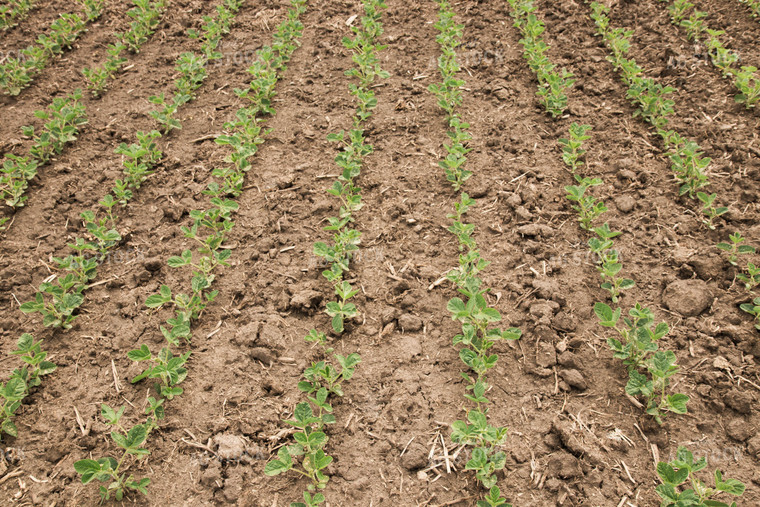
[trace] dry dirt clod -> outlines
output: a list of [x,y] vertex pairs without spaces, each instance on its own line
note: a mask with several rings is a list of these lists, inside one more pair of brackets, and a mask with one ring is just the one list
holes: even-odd
[[588,388],[588,384],[582,374],[578,370],[574,369],[564,369],[559,372],[560,377],[570,386],[580,390],[584,391]]
[[668,309],[679,313],[685,317],[693,317],[699,315],[710,307],[713,300],[713,296],[708,286],[704,281],[695,279],[681,280],[670,283],[663,293],[663,302]]
[[422,319],[412,314],[402,314],[398,319],[399,325],[404,332],[417,332],[421,330],[423,326]]

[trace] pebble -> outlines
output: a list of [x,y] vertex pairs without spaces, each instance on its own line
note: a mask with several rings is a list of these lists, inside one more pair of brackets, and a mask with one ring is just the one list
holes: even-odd
[[406,449],[406,451],[401,458],[401,463],[403,467],[410,471],[422,470],[428,466],[428,454],[429,450],[422,445],[414,442]]
[[753,399],[751,394],[745,391],[741,391],[737,389],[732,389],[722,398],[728,406],[740,413],[745,414],[751,414],[751,406]]
[[251,358],[262,362],[264,365],[269,366],[274,362],[274,359],[271,351],[265,348],[261,347],[257,347],[252,349],[249,353]]
[[565,451],[558,451],[549,458],[548,465],[548,475],[551,477],[558,477],[568,479],[582,477],[583,473],[579,462],[577,458]]

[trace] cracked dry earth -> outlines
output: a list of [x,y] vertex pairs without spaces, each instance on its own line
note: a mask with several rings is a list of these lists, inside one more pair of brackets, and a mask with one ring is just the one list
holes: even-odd
[[[635,117],[582,2],[537,0],[551,59],[577,75],[566,116],[555,122],[538,107],[533,76],[524,60],[506,0],[462,1],[451,4],[465,26],[460,58],[466,83],[461,115],[471,125],[469,194],[479,200],[470,216],[484,258],[492,262],[483,277],[507,325],[521,327],[522,340],[497,345],[500,360],[491,376],[491,422],[509,427],[506,469],[498,476],[502,492],[514,506],[658,506],[654,453],[666,459],[682,444],[748,486],[739,505],[760,505],[759,335],[738,305],[747,299],[730,264],[713,246],[739,226],[753,243],[760,243],[758,114],[733,104],[732,90],[715,69],[704,65],[672,69],[668,57],[691,54],[691,46],[657,0],[616,2],[611,13],[614,25],[636,28],[631,55],[652,75],[678,87],[673,125],[699,141],[713,161],[713,190],[729,200],[730,213],[716,232],[702,227],[687,199],[680,197],[658,139]],[[201,192],[227,152],[210,139],[242,104],[232,90],[247,85],[246,62],[213,64],[196,100],[182,109],[183,128],[163,140],[164,161],[123,214],[121,256],[103,266],[71,331],[44,330],[38,317],[20,313],[17,301],[28,301],[49,273],[50,259],[83,230],[78,213],[94,204],[120,174],[116,145],[151,127],[147,97],[168,88],[175,77],[173,63],[179,53],[194,47],[183,34],[213,10],[214,1],[176,0],[150,41],[102,100],[86,98],[89,120],[79,139],[33,180],[28,206],[16,211],[11,229],[0,241],[0,334],[4,353],[12,350],[19,334],[34,328],[59,368],[27,399],[17,418],[18,438],[4,437],[0,505],[97,505],[97,489],[81,485],[72,463],[113,449],[99,404],[143,406],[149,387],[129,381],[139,372],[125,354],[140,342],[159,344],[161,315],[145,311],[144,300],[174,275],[164,261],[187,246],[179,228],[207,199]],[[318,352],[302,339],[311,328],[330,326],[323,307],[331,291],[312,252],[312,243],[330,238],[323,225],[336,203],[325,191],[333,178],[335,149],[326,134],[351,126],[352,102],[344,72],[353,62],[340,40],[351,33],[345,21],[362,12],[359,1],[309,1],[302,41],[280,83],[269,135],[253,162],[231,237],[232,265],[217,277],[219,296],[195,326],[185,394],[167,406],[167,419],[151,438],[150,457],[131,466],[131,473],[152,478],[148,496],[128,500],[139,505],[233,505],[277,507],[299,499],[304,485],[292,476],[265,477],[263,466],[292,433],[283,422],[302,398],[296,382]],[[435,284],[456,263],[458,248],[446,218],[457,198],[437,164],[444,153],[446,123],[427,87],[437,81],[436,3],[388,0],[380,59],[391,76],[375,89],[379,104],[364,132],[374,148],[358,180],[365,206],[355,217],[364,237],[354,272],[361,316],[334,345],[338,353],[359,352],[363,360],[334,408],[338,423],[330,429],[331,481],[325,492],[329,506],[473,506],[481,491],[448,439],[451,422],[464,417],[462,363],[450,340],[459,331],[445,307],[455,291],[448,282]],[[624,395],[626,372],[612,357],[592,309],[605,296],[563,188],[572,183],[556,143],[573,121],[594,126],[587,148],[588,171],[607,182],[597,189],[609,206],[609,225],[623,233],[615,244],[636,287],[625,294],[624,308],[641,301],[672,327],[663,345],[678,355],[677,389],[690,397],[689,413],[657,425]],[[19,129],[62,88],[80,80],[79,70],[101,56],[113,31],[124,30],[126,5],[112,3],[103,18],[17,98],[3,97],[0,145],[5,153],[27,144]],[[222,48],[243,54],[267,44],[288,3],[265,0],[244,4]],[[760,26],[740,3],[725,0],[701,4],[747,61],[760,62]],[[69,3],[43,0],[26,23],[0,36],[4,51],[29,43]],[[3,354],[3,372],[15,368],[16,357]]]

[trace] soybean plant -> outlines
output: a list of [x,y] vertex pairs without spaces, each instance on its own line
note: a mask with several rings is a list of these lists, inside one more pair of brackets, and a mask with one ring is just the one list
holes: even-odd
[[572,73],[563,68],[559,72],[555,70],[555,64],[551,63],[545,53],[548,51],[549,47],[541,37],[545,29],[543,22],[535,15],[536,9],[532,0],[509,0],[512,10],[511,14],[514,20],[514,26],[519,28],[523,37],[519,42],[524,48],[523,57],[527,59],[530,67],[536,75],[539,85],[537,93],[546,111],[556,118],[562,115],[567,106],[568,99],[566,91],[575,83]]
[[573,174],[585,164],[582,158],[586,151],[582,148],[583,142],[591,137],[587,133],[593,128],[589,125],[580,125],[574,122],[570,125],[568,138],[561,138],[557,141],[562,147],[562,152],[563,160],[570,169]]
[[738,257],[741,255],[753,254],[757,252],[754,246],[742,244],[747,240],[741,234],[739,231],[729,235],[730,243],[721,242],[716,245],[721,250],[729,252],[729,261],[733,266],[738,266]]
[[[660,351],[657,342],[670,330],[665,322],[654,325],[654,314],[637,303],[629,312],[629,317],[621,318],[622,310],[618,308],[614,310],[604,303],[597,302],[593,308],[601,326],[614,328],[623,340],[609,337],[607,341],[615,358],[621,359],[628,368],[629,379],[625,389],[630,396],[643,396],[646,400],[646,412],[654,417],[657,423],[661,424],[668,413],[685,414],[687,410],[686,405],[690,398],[682,393],[666,394],[670,378],[678,371],[675,354],[671,351]],[[646,373],[641,373],[642,368]]]
[[591,225],[594,219],[598,218],[602,214],[608,210],[604,203],[591,195],[587,195],[586,191],[591,187],[600,185],[604,182],[599,178],[592,178],[575,176],[579,185],[566,186],[565,189],[568,194],[566,197],[571,201],[577,203],[573,208],[578,212],[579,216],[578,220],[582,228],[586,230],[591,230]]
[[[295,444],[283,447],[278,451],[278,457],[268,462],[264,469],[267,476],[275,476],[292,470],[306,477],[311,481],[303,497],[308,501],[313,493],[315,500],[323,496],[314,492],[325,488],[329,480],[324,471],[334,459],[324,451],[329,438],[325,432],[326,425],[335,423],[336,419],[333,413],[333,408],[329,401],[330,395],[343,396],[342,383],[351,379],[360,360],[360,355],[353,353],[345,357],[339,354],[334,354],[337,366],[325,360],[315,362],[303,372],[304,380],[298,383],[299,390],[306,394],[309,401],[301,402],[296,405],[292,418],[284,421],[298,430],[294,435]],[[325,345],[327,336],[312,329],[304,340],[319,343],[326,351]]]
[[702,211],[706,218],[702,220],[711,230],[715,230],[714,219],[728,212],[728,208],[723,206],[716,207],[712,205],[717,197],[716,193],[709,194],[702,192],[697,192],[697,196],[703,205]]
[[55,364],[47,360],[47,353],[41,349],[42,340],[36,342],[32,334],[24,333],[17,339],[16,348],[10,354],[19,356],[25,365],[20,368],[14,369],[7,383],[0,383],[0,398],[2,398],[2,408],[0,414],[0,437],[4,433],[14,437],[18,437],[18,430],[13,420],[16,412],[20,407],[22,402],[28,395],[31,389],[40,385],[42,377],[51,373],[57,368]]
[[0,6],[0,29],[5,30],[17,26],[20,21],[27,17],[28,14],[34,6],[35,2],[34,0],[11,0],[5,5]]
[[697,143],[684,138],[674,131],[668,129],[668,116],[673,113],[675,104],[670,96],[676,89],[671,87],[662,85],[651,78],[643,77],[643,69],[633,60],[626,57],[630,47],[630,39],[634,32],[632,30],[614,29],[610,28],[608,15],[610,8],[598,2],[591,2],[591,16],[597,27],[597,34],[603,38],[611,53],[608,59],[620,73],[622,81],[628,86],[627,96],[637,108],[633,116],[639,116],[652,125],[663,141],[667,154],[671,161],[671,169],[681,183],[679,193],[693,198],[698,190],[709,185],[706,171],[711,161],[710,157],[704,157],[700,147]]
[[[124,470],[128,465],[126,459],[130,454],[142,458],[150,453],[145,447],[146,440],[165,416],[164,402],[183,394],[180,385],[189,374],[186,366],[190,356],[190,351],[175,355],[172,348],[180,346],[180,337],[190,342],[192,321],[199,319],[204,308],[219,294],[211,286],[218,266],[227,266],[230,251],[223,246],[226,235],[234,226],[231,213],[239,207],[236,202],[226,199],[221,193],[212,191],[210,184],[211,206],[205,210],[194,210],[189,214],[193,224],[182,228],[182,232],[198,246],[193,250],[189,249],[168,259],[169,266],[176,269],[185,268],[192,272],[188,291],[174,295],[169,285],[162,285],[158,293],[147,297],[146,306],[151,310],[167,305],[174,306],[174,316],[166,321],[168,325],[159,327],[167,342],[155,356],[146,344],[126,354],[130,360],[148,365],[131,381],[139,382],[145,379],[155,379],[156,397],[150,396],[144,413],[146,421],[129,427],[120,423],[125,408],[115,410],[103,404],[101,414],[108,424],[116,428],[110,435],[115,444],[123,450],[120,460],[110,457],[80,460],[74,463],[84,485],[95,480],[108,484],[100,487],[101,500],[121,499],[129,492],[147,493],[150,478],[135,479]],[[148,171],[160,158],[160,151],[155,147],[154,140],[160,133],[139,135],[140,144],[122,147],[132,162],[131,180],[120,184],[124,189],[139,184],[145,176],[145,169],[139,166],[146,163]],[[292,41],[301,35],[302,26],[297,18],[304,10],[304,0],[292,0],[287,20],[278,27],[278,34],[284,34]],[[263,123],[265,119],[257,116],[262,111],[258,102],[237,115],[240,123],[231,123],[229,128],[249,130],[252,124]],[[287,43],[278,57],[277,71],[281,71],[286,67],[281,63],[287,60],[297,45]],[[242,172],[250,166],[250,161],[238,160],[233,170]],[[258,90],[261,85],[260,76],[254,68],[251,88]],[[269,94],[258,96],[257,101],[272,99],[274,84],[268,85]],[[110,217],[115,200],[101,202]],[[236,5],[236,0],[226,0],[224,5]],[[147,1],[135,0],[141,5],[147,5]]]
[[622,233],[618,231],[612,231],[607,223],[593,229],[597,236],[590,238],[588,242],[591,252],[598,256],[597,269],[604,282],[601,287],[610,292],[610,295],[613,302],[617,302],[619,296],[622,290],[626,290],[632,288],[635,284],[633,280],[624,278],[618,276],[622,268],[622,264],[619,259],[619,252],[613,248],[614,244],[613,239]]
[[[707,459],[703,457],[695,461],[693,454],[685,447],[679,445],[675,458],[669,462],[657,462],[657,473],[662,483],[656,487],[657,494],[662,498],[661,507],[681,506],[700,507],[737,507],[736,501],[729,504],[712,498],[724,493],[738,497],[744,493],[746,485],[735,479],[724,479],[721,471],[717,469],[713,473],[715,485],[712,489],[694,475],[707,466]],[[688,481],[691,488],[679,490]]]
[[[470,458],[465,465],[465,469],[474,472],[477,479],[488,492],[485,498],[477,501],[478,507],[498,506],[509,507],[497,484],[496,472],[506,466],[506,456],[501,447],[507,439],[507,428],[493,425],[488,419],[488,406],[490,402],[486,395],[489,389],[488,374],[495,366],[499,356],[492,351],[498,341],[520,339],[521,331],[516,328],[501,329],[492,326],[501,320],[501,313],[489,306],[486,297],[489,289],[483,287],[478,274],[490,264],[481,257],[474,235],[475,226],[466,222],[466,215],[476,201],[463,191],[458,202],[454,203],[454,212],[446,216],[453,221],[448,230],[457,237],[459,244],[459,266],[449,271],[446,278],[453,283],[464,298],[452,297],[446,305],[453,319],[461,323],[462,332],[453,337],[453,344],[459,348],[459,357],[471,373],[461,373],[466,383],[465,396],[472,406],[466,413],[466,420],[458,420],[452,423],[451,439],[455,443],[471,448]],[[458,192],[472,173],[465,168],[467,150],[463,142],[470,140],[469,125],[461,120],[455,110],[461,102],[460,87],[465,83],[456,78],[458,67],[455,50],[461,43],[463,26],[453,22],[454,14],[448,0],[438,0],[439,20],[435,27],[442,33],[437,37],[443,55],[438,59],[442,83],[428,88],[437,96],[439,105],[446,114],[450,129],[448,135],[453,143],[445,146],[449,154],[444,161],[439,162],[454,190]]]

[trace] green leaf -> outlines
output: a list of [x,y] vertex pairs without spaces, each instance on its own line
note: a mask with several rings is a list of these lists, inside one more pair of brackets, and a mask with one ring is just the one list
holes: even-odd
[[744,492],[746,487],[743,483],[735,479],[727,479],[723,482],[721,471],[716,469],[715,474],[716,489],[720,491],[726,492],[732,495],[737,496],[741,496]]
[[140,349],[129,351],[127,355],[128,358],[134,361],[141,361],[150,360],[152,356],[151,352],[147,345],[143,344]]
[[150,296],[146,299],[145,304],[148,308],[158,308],[168,301],[160,294],[155,294]]
[[613,311],[611,307],[606,304],[601,302],[597,302],[594,306],[594,311],[599,319],[602,326],[609,327],[614,327],[618,320],[621,314],[621,309],[619,308]]
[[689,396],[682,394],[675,394],[673,395],[667,395],[667,403],[669,410],[675,413],[680,414],[687,414],[687,404],[689,400]]
[[101,471],[101,464],[97,461],[90,459],[75,461],[74,465],[75,471],[81,475],[81,481],[83,484],[87,484],[93,480]]
[[300,422],[304,422],[313,417],[313,412],[311,406],[306,402],[300,402],[296,407],[294,411],[294,416],[296,420]]
[[17,437],[18,435],[17,427],[16,426],[11,419],[5,419],[0,427],[1,431],[13,437]]
[[[266,464],[264,471],[265,475],[270,476],[278,475],[291,469],[293,464],[292,460],[286,450],[283,454],[281,451],[280,455],[281,459],[274,459]],[[282,459],[284,454],[285,459]]]

